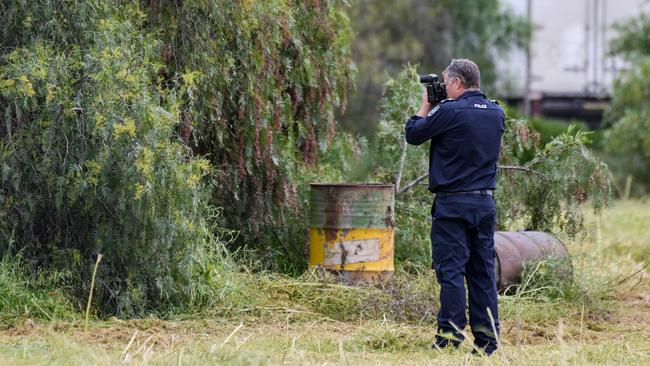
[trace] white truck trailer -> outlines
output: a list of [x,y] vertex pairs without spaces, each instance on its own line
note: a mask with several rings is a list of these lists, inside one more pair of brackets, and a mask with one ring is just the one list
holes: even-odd
[[570,119],[583,119],[593,127],[598,125],[610,101],[613,82],[626,66],[620,58],[609,55],[609,43],[616,35],[614,24],[650,10],[650,3],[646,0],[501,0],[516,13],[529,18],[533,27],[533,35],[529,52],[522,51],[503,58],[497,66],[509,81],[500,85],[501,92],[506,99],[520,103],[522,109],[533,115]]

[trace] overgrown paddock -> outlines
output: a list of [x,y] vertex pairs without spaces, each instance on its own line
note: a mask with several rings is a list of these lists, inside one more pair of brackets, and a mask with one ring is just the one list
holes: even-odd
[[[208,362],[279,364],[353,363],[362,362],[393,364],[399,362],[421,363],[470,361],[479,364],[487,361],[469,356],[469,341],[460,350],[441,352],[429,349],[435,330],[433,314],[437,291],[431,271],[411,272],[400,271],[397,275],[397,284],[388,291],[364,288],[347,288],[309,274],[297,279],[268,275],[240,273],[221,284],[225,297],[204,313],[164,320],[153,318],[126,321],[114,319],[95,321],[85,331],[82,314],[67,314],[68,319],[38,320],[22,316],[2,320],[5,326],[0,335],[0,363],[68,364],[73,363],[113,364],[122,361],[133,364],[202,364]],[[559,297],[544,289],[543,277],[536,277],[528,288],[517,294],[500,298],[502,325],[502,350],[489,361],[494,363],[613,364],[642,364],[650,361],[650,282],[644,269],[650,244],[650,230],[645,224],[650,217],[650,204],[639,202],[617,202],[613,208],[605,211],[601,217],[587,217],[587,234],[569,245],[573,258],[575,282]]]

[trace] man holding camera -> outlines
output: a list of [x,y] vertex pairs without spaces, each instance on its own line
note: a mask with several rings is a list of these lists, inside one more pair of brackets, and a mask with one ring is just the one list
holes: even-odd
[[[405,125],[406,140],[409,144],[418,145],[430,140],[429,190],[436,194],[432,209],[432,226],[431,233],[433,265],[440,288],[440,309],[437,316],[438,330],[434,347],[442,348],[452,345],[457,348],[464,339],[462,332],[467,324],[465,279],[469,290],[469,319],[476,349],[491,355],[496,349],[499,329],[497,295],[495,274],[494,237],[496,213],[493,193],[496,187],[497,164],[505,118],[504,112],[496,102],[488,100],[480,90],[480,73],[476,63],[466,59],[455,59],[443,72],[444,83],[440,83],[434,74],[432,80],[421,78],[428,83],[419,111]],[[448,99],[437,102],[444,97],[445,88]]]

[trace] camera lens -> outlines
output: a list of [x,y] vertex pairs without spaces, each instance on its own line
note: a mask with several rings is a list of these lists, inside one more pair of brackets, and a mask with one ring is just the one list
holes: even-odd
[[428,74],[426,75],[420,75],[419,77],[420,83],[430,83],[434,82],[437,77],[436,75],[432,74]]

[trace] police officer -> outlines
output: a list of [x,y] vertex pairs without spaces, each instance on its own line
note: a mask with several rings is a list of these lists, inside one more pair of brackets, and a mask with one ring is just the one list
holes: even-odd
[[429,190],[436,194],[432,209],[432,226],[431,233],[433,265],[440,288],[440,309],[437,316],[438,330],[434,347],[443,348],[451,345],[458,347],[463,340],[461,332],[467,325],[465,280],[467,282],[469,295],[469,320],[476,347],[489,355],[496,350],[499,327],[494,255],[495,206],[493,195],[496,185],[497,164],[505,118],[504,113],[497,103],[488,100],[479,88],[480,80],[480,71],[475,63],[466,59],[454,59],[442,74],[448,98],[435,106],[429,103],[425,89],[420,110],[405,125],[406,140],[409,144],[418,145],[430,140]]

